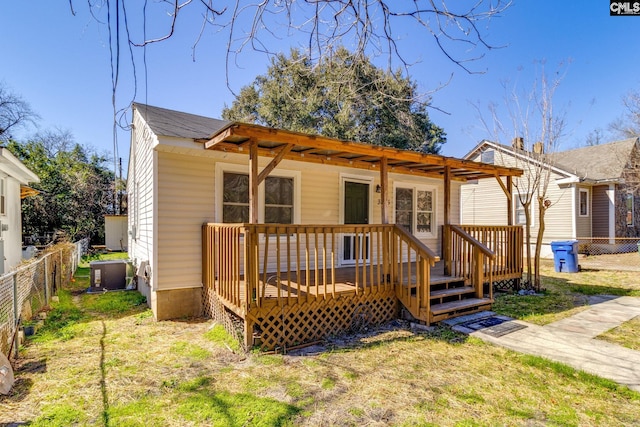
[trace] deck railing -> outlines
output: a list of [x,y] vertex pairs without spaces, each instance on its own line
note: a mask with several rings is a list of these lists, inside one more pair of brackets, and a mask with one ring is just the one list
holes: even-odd
[[[393,258],[392,269],[392,276],[397,284],[396,295],[415,318],[423,318],[428,315],[430,296],[430,270],[440,258],[414,236],[401,227],[395,225],[391,233]],[[421,313],[424,309],[428,312]]]
[[523,262],[524,238],[523,227],[518,225],[510,226],[492,226],[470,225],[460,225],[459,227],[473,237],[490,249],[495,255],[492,272],[493,276],[493,280],[500,280],[516,278],[521,278],[523,270]]
[[247,303],[247,294],[245,290],[243,274],[246,269],[243,263],[246,259],[247,239],[247,231],[243,225],[227,224],[204,224],[203,229],[203,285],[210,289],[215,289],[218,296],[239,308]]
[[[477,298],[484,298],[484,283],[492,284],[493,280],[494,263],[496,258],[495,253],[488,247],[460,226],[454,225],[444,225],[444,242],[445,274],[449,274],[455,277],[461,277],[468,281],[473,286]],[[493,299],[492,290],[493,286],[489,286],[489,298]]]
[[430,269],[438,259],[424,244],[398,226],[392,225],[283,225],[261,224],[204,224],[203,229],[203,284],[216,290],[217,295],[237,307],[262,306],[267,300],[282,305],[314,299],[329,299],[346,290],[356,294],[384,292],[394,289],[394,284],[402,284],[398,296],[412,305],[411,312],[425,308],[428,300]]

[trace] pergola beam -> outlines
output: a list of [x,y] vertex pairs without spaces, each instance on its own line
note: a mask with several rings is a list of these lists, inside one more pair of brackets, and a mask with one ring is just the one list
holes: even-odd
[[517,169],[479,163],[468,160],[445,157],[433,154],[425,154],[392,148],[338,140],[325,137],[274,129],[256,125],[236,123],[225,129],[221,134],[213,136],[204,146],[209,149],[216,147],[224,140],[232,137],[236,140],[241,139],[254,139],[258,141],[265,141],[292,144],[296,146],[335,151],[342,153],[358,154],[375,158],[385,157],[389,160],[421,164],[425,166],[433,165],[443,167],[448,166],[454,169],[461,169],[485,174],[489,176],[497,175],[506,176],[520,176],[523,172]]

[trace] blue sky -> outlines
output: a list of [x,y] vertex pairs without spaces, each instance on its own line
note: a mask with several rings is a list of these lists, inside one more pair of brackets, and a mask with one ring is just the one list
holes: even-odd
[[[411,78],[419,83],[422,90],[429,91],[452,79],[449,84],[433,94],[431,119],[448,133],[448,142],[442,147],[442,155],[461,157],[484,138],[491,137],[479,121],[478,110],[485,111],[489,102],[501,104],[504,97],[503,81],[529,90],[542,60],[548,72],[555,72],[562,63],[565,77],[556,94],[556,107],[566,110],[567,134],[560,148],[572,148],[583,144],[587,134],[595,128],[606,129],[609,123],[623,113],[622,96],[630,90],[639,88],[640,51],[636,45],[640,37],[640,16],[609,17],[609,4],[606,0],[564,1],[516,1],[502,16],[492,20],[485,32],[487,40],[494,45],[504,47],[486,52],[486,57],[470,65],[483,74],[469,74],[447,61],[431,42],[408,29],[403,36],[412,53],[424,60],[411,68]],[[24,0],[5,3],[0,19],[0,39],[3,52],[0,79],[11,89],[22,96],[41,117],[40,129],[57,127],[70,130],[78,142],[92,146],[102,152],[113,153],[111,89],[111,74],[107,28],[89,16],[85,0],[74,2],[77,14],[73,16],[66,1]],[[175,38],[148,48],[146,80],[142,69],[138,69],[137,101],[206,116],[219,117],[225,104],[230,105],[234,97],[225,84],[225,41],[221,35],[208,28],[193,60],[191,47],[198,32],[197,14],[180,21]],[[268,59],[265,55],[244,54],[236,65],[231,63],[231,87],[237,91],[267,69]],[[120,77],[119,106],[126,105],[134,93],[130,69],[125,66]],[[127,163],[129,135],[121,130],[118,134],[118,153]],[[286,38],[276,50],[288,52],[291,41]],[[20,138],[36,130],[32,128],[13,135]]]

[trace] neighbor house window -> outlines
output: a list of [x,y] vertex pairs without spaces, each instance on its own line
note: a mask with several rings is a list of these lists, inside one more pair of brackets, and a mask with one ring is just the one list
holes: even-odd
[[483,163],[493,164],[494,162],[494,150],[487,150],[483,152],[482,151],[480,161]]
[[395,192],[395,220],[396,224],[402,226],[412,233],[418,233],[427,234],[434,233],[435,229],[434,213],[435,199],[435,194],[433,190],[417,188],[402,188],[398,187]]
[[[526,215],[525,208],[522,202],[528,200],[531,196],[528,194],[521,197],[517,194],[514,194],[514,199],[515,207],[514,211],[515,217],[515,224],[522,225],[526,224]],[[531,208],[534,202],[530,202],[529,207],[530,217],[531,223],[533,226],[533,212]]]
[[584,189],[580,189],[579,192],[579,216],[588,216],[589,214],[589,194],[588,190]]
[[0,180],[0,214],[5,216],[6,212],[6,181],[3,177]]
[[634,195],[632,194],[627,194],[626,199],[626,205],[627,211],[626,222],[627,226],[634,226]]
[[[261,213],[260,222],[267,223],[292,224],[296,222],[294,204],[296,199],[295,192],[295,177],[268,176],[260,187],[259,194],[259,209]],[[223,171],[222,176],[222,223],[249,223],[249,174],[229,171]]]
[[223,175],[223,223],[249,223],[249,176],[245,174],[226,172]]

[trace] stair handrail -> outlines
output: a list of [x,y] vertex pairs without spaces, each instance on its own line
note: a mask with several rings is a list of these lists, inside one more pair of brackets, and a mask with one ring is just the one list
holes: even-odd
[[[430,270],[440,258],[422,242],[401,226],[394,224],[391,230],[391,261],[390,269],[396,290],[396,295],[408,311],[415,317],[428,323],[430,318]],[[403,246],[407,248],[405,263]],[[403,274],[407,281],[405,287]],[[412,255],[416,257],[412,262]],[[412,263],[414,274],[412,275]],[[411,290],[416,289],[414,294]]]
[[402,238],[409,241],[411,243],[416,246],[416,251],[421,252],[422,256],[430,261],[430,265],[434,266],[441,258],[437,255],[428,247],[421,241],[412,234],[407,231],[404,227],[394,224],[394,233],[398,235]]
[[[459,226],[451,224],[447,226],[449,230],[456,234],[471,245],[472,249],[472,257],[473,263],[470,267],[470,279],[476,293],[476,297],[482,299],[484,296],[483,286],[485,282],[489,282],[489,298],[493,300],[492,272],[493,268],[492,263],[496,256],[494,252],[484,244],[472,236]],[[488,258],[489,268],[485,272],[483,256]],[[451,253],[449,250],[447,261],[451,263]],[[452,239],[451,233],[446,233],[447,238]]]

